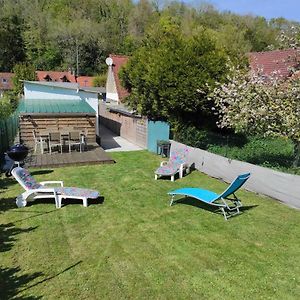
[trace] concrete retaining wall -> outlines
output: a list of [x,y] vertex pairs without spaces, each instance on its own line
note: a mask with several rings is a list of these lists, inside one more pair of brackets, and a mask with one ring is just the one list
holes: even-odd
[[244,184],[245,189],[272,197],[292,207],[300,209],[300,176],[279,172],[271,169],[258,166],[248,163],[230,159],[196,148],[190,147],[172,140],[171,151],[174,149],[179,149],[187,146],[189,150],[188,163],[195,164],[196,169],[204,173],[213,177],[219,178],[227,182],[230,182],[239,174],[250,172],[252,177]]

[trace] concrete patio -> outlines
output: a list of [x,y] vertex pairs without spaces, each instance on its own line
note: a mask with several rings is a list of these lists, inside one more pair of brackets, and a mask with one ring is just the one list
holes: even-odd
[[107,128],[103,126],[100,125],[99,130],[100,130],[101,142],[101,146],[106,152],[125,151],[135,151],[142,150],[144,149],[140,147],[119,136],[114,133]]

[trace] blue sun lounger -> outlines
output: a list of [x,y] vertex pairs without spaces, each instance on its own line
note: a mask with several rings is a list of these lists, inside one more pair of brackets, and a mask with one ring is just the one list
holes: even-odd
[[[241,213],[239,209],[242,205],[241,201],[236,197],[235,192],[250,178],[250,173],[246,173],[238,176],[223,193],[219,194],[211,191],[198,188],[183,188],[172,191],[168,193],[171,197],[170,207],[172,205],[176,196],[182,196],[194,198],[203,202],[209,205],[215,206],[219,208],[222,212],[226,221],[231,216]],[[233,198],[229,198],[232,194]]]

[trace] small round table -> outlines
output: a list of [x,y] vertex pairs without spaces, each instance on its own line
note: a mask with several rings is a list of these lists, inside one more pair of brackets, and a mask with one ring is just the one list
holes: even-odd
[[169,157],[170,153],[170,149],[171,143],[169,141],[159,140],[157,142],[157,154],[161,155],[163,157]]

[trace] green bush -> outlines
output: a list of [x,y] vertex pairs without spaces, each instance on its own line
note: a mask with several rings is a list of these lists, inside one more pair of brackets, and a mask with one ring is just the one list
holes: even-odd
[[293,145],[291,141],[283,138],[274,138],[258,136],[252,136],[246,137],[242,135],[238,135],[228,132],[214,132],[204,129],[199,129],[194,126],[182,125],[176,127],[176,131],[174,133],[174,139],[190,146],[206,150],[213,153],[218,154],[231,159],[235,159],[266,167],[272,168],[291,173],[300,174],[300,168],[292,168],[293,156]]
[[182,143],[186,144],[190,146],[207,150],[213,146],[220,147],[220,149],[226,149],[223,147],[230,145],[230,147],[235,147],[233,146],[239,147],[243,146],[247,141],[246,137],[242,135],[237,135],[237,134],[222,132],[224,133],[216,132],[211,130],[205,129],[200,129],[195,126],[191,125],[178,125],[174,131],[174,138],[178,141]]
[[92,83],[94,87],[104,87],[106,84],[107,74],[105,73],[106,74],[102,74],[95,76]]

